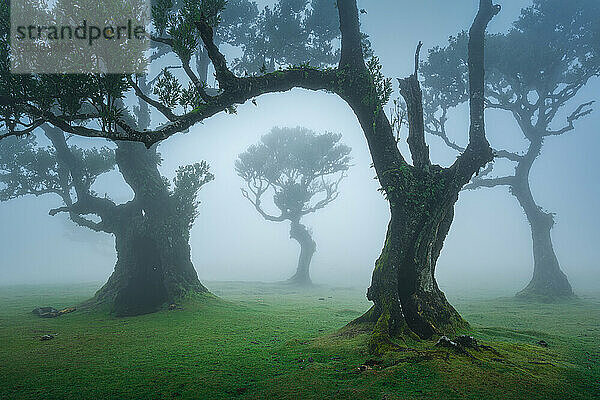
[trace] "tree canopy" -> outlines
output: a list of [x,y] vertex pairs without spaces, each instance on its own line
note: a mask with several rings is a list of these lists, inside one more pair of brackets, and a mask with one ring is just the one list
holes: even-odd
[[[52,216],[60,212],[67,212],[73,222],[97,231],[114,232],[111,226],[113,215],[126,210],[128,205],[117,205],[105,195],[101,196],[93,190],[92,186],[98,177],[114,169],[116,165],[115,150],[108,147],[85,149],[68,145],[63,133],[58,129],[45,126],[46,135],[54,142],[52,146],[39,146],[35,136],[31,135],[24,138],[7,138],[0,141],[0,202],[28,195],[38,196],[48,194],[58,195],[64,204],[50,211]],[[160,176],[155,184],[169,188],[172,197],[175,202],[179,220],[184,226],[191,226],[197,214],[197,194],[201,187],[215,177],[208,171],[208,163],[202,162],[179,167],[172,184]],[[160,155],[154,151],[149,151],[145,160],[156,166],[161,162]],[[86,217],[92,214],[101,219],[100,223]],[[122,143],[121,151],[132,151],[127,144]],[[124,168],[121,164],[122,173],[128,173]],[[148,179],[155,178],[149,174]]]
[[[572,290],[554,252],[550,231],[554,224],[554,216],[536,204],[529,183],[532,166],[542,150],[545,139],[565,134],[575,129],[575,122],[591,113],[593,101],[572,104],[574,99],[589,80],[600,75],[600,44],[599,39],[600,4],[592,0],[578,0],[566,3],[558,0],[535,0],[532,6],[523,9],[521,15],[508,32],[486,36],[486,78],[485,82],[486,108],[505,111],[515,120],[528,144],[526,152],[515,152],[508,149],[495,149],[495,158],[502,158],[514,163],[514,174],[497,176],[492,163],[465,188],[472,189],[486,187],[507,186],[524,210],[532,230],[534,261],[534,278],[520,296],[572,296]],[[447,47],[434,47],[421,67],[424,94],[425,128],[428,133],[439,137],[452,149],[463,153],[464,147],[450,139],[446,131],[449,110],[468,100],[467,34],[463,32],[450,39]]]
[[[486,107],[508,111],[513,115],[528,140],[540,140],[546,137],[559,135],[574,130],[574,121],[590,113],[592,101],[574,106],[570,112],[564,125],[556,127],[558,114],[590,79],[600,74],[600,42],[599,38],[600,4],[593,0],[578,0],[566,3],[558,0],[535,0],[533,5],[523,10],[521,16],[507,33],[489,34],[486,38]],[[451,38],[446,47],[433,47],[420,69],[423,82],[427,132],[441,137],[455,150],[462,151],[462,147],[450,142],[444,130],[448,110],[468,100],[467,83],[467,32],[462,32]],[[502,151],[497,154],[515,161],[518,157]]]
[[[276,221],[299,219],[303,216],[324,207],[338,197],[338,187],[350,165],[350,148],[340,142],[342,135],[334,133],[319,134],[304,127],[288,128],[275,128],[262,137],[260,143],[252,146],[239,156],[235,163],[236,172],[247,183],[247,189],[242,189],[242,193],[265,219]],[[261,197],[272,190],[274,203],[281,213],[277,216],[270,215],[261,207]]]
[[[124,75],[9,75],[9,3],[3,3],[0,10],[4,25],[0,27],[0,42],[3,72],[0,77],[0,123],[6,131],[0,137],[30,133],[46,121],[66,132],[83,136],[142,141],[148,146],[176,133],[184,131],[194,124],[221,111],[234,112],[236,104],[252,99],[268,91],[287,91],[293,83],[287,78],[294,76],[294,80],[312,80],[310,75],[315,75],[318,67],[331,66],[339,57],[341,47],[335,43],[340,36],[338,14],[332,2],[320,0],[304,1],[281,0],[274,7],[259,10],[255,3],[245,0],[226,2],[222,0],[189,0],[174,2],[170,0],[155,0],[152,6],[153,31],[151,37],[155,49],[149,60],[162,69],[159,75],[152,78]],[[124,119],[124,115],[132,113],[119,101],[127,93],[132,93],[164,118],[147,129],[140,129]],[[220,49],[222,43],[242,49],[242,55],[233,61],[231,71]],[[212,63],[219,87],[215,89],[207,87],[206,80],[208,64]],[[368,56],[370,47],[366,35],[360,33],[361,43]],[[177,62],[172,66],[162,57],[167,54],[175,54]],[[282,48],[268,54],[263,51],[265,46],[271,49],[276,48],[275,43],[284,43]],[[184,69],[185,76],[173,74],[172,69]],[[288,36],[288,29],[301,32],[297,35]]]

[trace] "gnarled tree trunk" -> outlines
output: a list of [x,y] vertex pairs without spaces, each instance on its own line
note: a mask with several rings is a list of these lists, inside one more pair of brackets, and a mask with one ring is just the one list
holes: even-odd
[[98,304],[108,304],[116,315],[136,315],[154,312],[164,304],[174,303],[191,293],[204,293],[208,290],[201,284],[191,261],[189,243],[188,245],[189,234],[172,229],[169,215],[165,214],[160,218],[143,216],[141,210],[137,210],[136,215],[130,215],[123,220],[124,224],[114,231],[117,256],[117,262],[113,273],[107,282],[96,294],[93,301]]
[[532,142],[527,153],[519,163],[516,169],[514,184],[510,186],[511,193],[516,197],[524,211],[530,224],[533,244],[534,268],[533,277],[528,286],[518,293],[516,297],[529,298],[552,299],[573,296],[573,291],[567,277],[561,269],[558,259],[554,251],[551,235],[551,230],[554,224],[553,215],[542,210],[535,202],[530,187],[529,176],[532,165],[540,151],[543,143],[541,139]]
[[118,315],[136,315],[153,312],[166,303],[173,303],[192,293],[204,293],[208,290],[201,284],[191,261],[189,241],[189,227],[179,216],[177,206],[157,168],[158,158],[155,149],[147,150],[143,144],[137,143],[119,142],[116,152],[116,161],[123,176],[136,195],[133,200],[117,208],[112,222],[116,245],[117,261],[114,271],[108,281],[96,294],[92,302],[98,304],[108,304],[113,312]]
[[411,332],[422,338],[429,338],[435,334],[443,334],[454,333],[468,325],[447,301],[445,296],[438,286],[435,277],[435,267],[454,215],[454,206],[458,198],[455,184],[449,184],[450,173],[443,171],[421,173],[417,181],[413,178],[415,173],[411,167],[404,167],[395,173],[395,184],[388,186],[386,190],[391,206],[391,217],[382,254],[377,261],[367,296],[374,304],[368,313],[354,322],[359,323],[370,322],[376,325],[370,341],[371,352],[380,352],[391,343],[390,339],[396,335]]
[[400,91],[406,102],[409,116],[409,146],[414,165],[409,165],[400,154],[390,124],[383,111],[381,94],[374,83],[375,78],[365,67],[358,39],[360,35],[356,4],[338,2],[342,34],[342,53],[339,72],[340,88],[337,92],[353,109],[364,131],[379,181],[390,205],[391,217],[384,247],[375,268],[367,296],[375,305],[367,312],[351,324],[370,323],[375,324],[369,341],[370,352],[382,352],[393,345],[392,337],[403,332],[415,334],[422,338],[430,338],[433,334],[452,333],[468,325],[441,293],[435,279],[435,266],[454,215],[454,207],[460,191],[480,169],[494,157],[485,136],[484,119],[484,34],[488,23],[500,9],[488,0],[480,0],[480,8],[469,34],[469,73],[470,115],[469,146],[450,168],[431,165],[428,148],[424,140],[422,94],[418,79],[418,47],[414,75],[400,82]]
[[310,264],[313,256],[316,250],[316,244],[312,238],[310,233],[306,226],[300,223],[299,220],[292,220],[291,223],[290,234],[290,238],[294,239],[300,244],[300,253],[296,272],[287,282],[289,283],[308,286],[312,284],[310,276]]

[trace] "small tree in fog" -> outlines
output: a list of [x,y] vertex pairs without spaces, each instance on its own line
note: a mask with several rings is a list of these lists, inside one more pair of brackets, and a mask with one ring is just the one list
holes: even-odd
[[[580,0],[567,2],[560,0],[535,0],[532,6],[522,10],[521,16],[507,33],[488,35],[486,39],[486,108],[505,111],[518,123],[521,133],[529,144],[522,154],[498,148],[495,152],[496,158],[506,159],[515,164],[514,174],[495,176],[492,164],[468,185],[467,189],[506,186],[522,207],[530,225],[532,234],[534,265],[533,277],[525,289],[517,294],[522,297],[567,297],[573,295],[571,286],[561,268],[553,247],[551,232],[554,222],[554,214],[544,210],[535,202],[530,186],[530,173],[534,162],[541,153],[545,140],[573,132],[576,121],[590,113],[593,101],[573,104],[573,99],[590,79],[600,74],[600,5],[597,0]],[[447,48],[433,48],[422,68],[425,103],[426,129],[429,133],[441,137],[450,148],[463,153],[464,148],[450,140],[445,129],[448,110],[468,100],[467,65],[467,33],[451,38]]]
[[[290,221],[290,237],[300,244],[300,253],[296,273],[287,282],[306,285],[311,284],[309,269],[312,257],[317,248],[309,229],[301,223],[302,217],[323,208],[339,196],[338,187],[350,165],[350,147],[340,143],[341,135],[333,133],[318,134],[308,129],[300,127],[292,128],[276,128],[262,137],[260,143],[251,146],[234,162],[237,174],[246,181],[247,188],[242,189],[243,196],[250,201],[260,215],[266,220],[277,222]],[[264,195],[272,195],[274,204],[279,211],[278,215],[272,215],[261,205]]]

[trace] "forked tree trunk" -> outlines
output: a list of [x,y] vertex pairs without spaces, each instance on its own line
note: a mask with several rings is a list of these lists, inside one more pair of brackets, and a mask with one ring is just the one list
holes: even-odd
[[374,83],[374,76],[366,70],[360,45],[360,29],[357,4],[338,0],[342,41],[342,51],[339,76],[340,86],[337,92],[353,109],[365,134],[378,179],[390,205],[391,216],[385,244],[374,271],[368,297],[375,305],[367,312],[351,324],[374,323],[369,342],[370,352],[382,352],[393,346],[392,337],[404,331],[426,339],[437,333],[452,333],[468,325],[448,302],[435,281],[435,266],[453,219],[454,207],[460,191],[482,167],[494,158],[485,136],[484,119],[484,38],[487,24],[500,10],[500,6],[494,6],[490,0],[480,0],[480,8],[469,32],[468,52],[470,116],[469,145],[450,168],[431,165],[428,148],[424,140],[422,94],[418,79],[418,50],[416,58],[415,73],[405,80],[399,80],[401,93],[406,102],[409,116],[409,146],[414,165],[408,165],[400,153],[389,122],[383,111],[381,94]]
[[310,264],[313,256],[316,250],[316,244],[312,238],[308,229],[297,220],[291,220],[290,237],[296,240],[300,246],[300,253],[296,273],[286,282],[294,284],[307,286],[312,284],[310,276]]
[[558,259],[554,251],[551,235],[551,230],[554,224],[553,215],[544,211],[536,204],[531,191],[529,181],[529,174],[533,163],[542,148],[542,140],[532,143],[527,153],[517,167],[516,171],[515,184],[510,187],[511,192],[518,200],[526,215],[531,228],[533,247],[534,266],[533,277],[527,287],[518,293],[516,297],[552,300],[556,298],[572,297],[574,293],[567,277],[561,269]]

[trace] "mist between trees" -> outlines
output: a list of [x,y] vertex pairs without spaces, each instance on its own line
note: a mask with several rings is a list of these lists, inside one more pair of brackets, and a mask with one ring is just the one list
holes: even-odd
[[[360,22],[370,14],[352,1],[281,1],[266,9],[244,0],[225,2],[221,0],[175,2],[159,0],[152,5],[152,75],[3,75],[0,83],[5,101],[0,108],[5,131],[0,142],[4,201],[27,195],[57,194],[64,204],[49,211],[52,216],[65,212],[74,223],[115,236],[117,260],[113,275],[87,306],[106,305],[119,316],[146,313],[194,294],[207,293],[191,262],[190,228],[202,209],[196,194],[220,173],[201,160],[179,168],[171,182],[162,176],[157,145],[210,119],[237,113],[239,104],[247,103],[260,116],[260,96],[299,88],[328,93],[351,109],[362,131],[378,186],[389,211],[386,233],[379,238],[380,256],[372,261],[372,281],[366,295],[373,307],[350,324],[370,331],[369,350],[378,354],[393,347],[393,339],[401,336],[428,339],[437,334],[458,332],[468,326],[439,288],[435,268],[455,219],[455,206],[466,190],[482,187],[508,186],[524,211],[531,228],[534,264],[521,263],[534,277],[520,294],[526,297],[572,297],[573,290],[560,266],[550,237],[555,218],[534,201],[529,175],[546,139],[576,130],[576,124],[591,114],[593,101],[571,102],[600,71],[598,60],[598,3],[591,1],[563,2],[536,0],[506,33],[485,34],[501,7],[482,0],[468,31],[456,32],[446,47],[433,47],[421,63],[421,45],[402,57],[415,62],[410,76],[392,80]],[[319,247],[300,218],[315,211],[325,216],[343,188],[343,178],[350,173],[350,148],[342,143],[342,134],[300,128],[274,128],[239,156],[234,169],[246,185],[241,194],[260,217],[273,222],[290,221],[290,236],[301,245],[297,270],[288,283],[310,284],[309,265]],[[516,122],[529,147],[525,153],[495,146],[486,131],[485,109],[499,109]],[[121,204],[92,190],[93,183],[116,166],[134,196]],[[430,137],[437,137],[457,155],[443,167],[432,161]],[[91,150],[68,145],[72,135],[111,140],[110,147]],[[446,122],[468,104],[468,125],[450,133]],[[514,174],[498,177],[494,169],[499,158],[514,162]],[[8,31],[3,25],[3,68],[8,68]],[[43,131],[51,146],[40,146],[30,134]],[[267,193],[280,213],[274,215],[262,206]],[[386,111],[397,89],[399,94],[393,114]],[[462,217],[474,219],[477,209],[462,209]],[[237,49],[237,56],[226,57],[225,49]],[[2,10],[5,21],[9,10],[4,4]],[[314,231],[320,229],[315,216]],[[533,43],[542,39],[552,44]],[[559,112],[569,109],[564,119]]]

